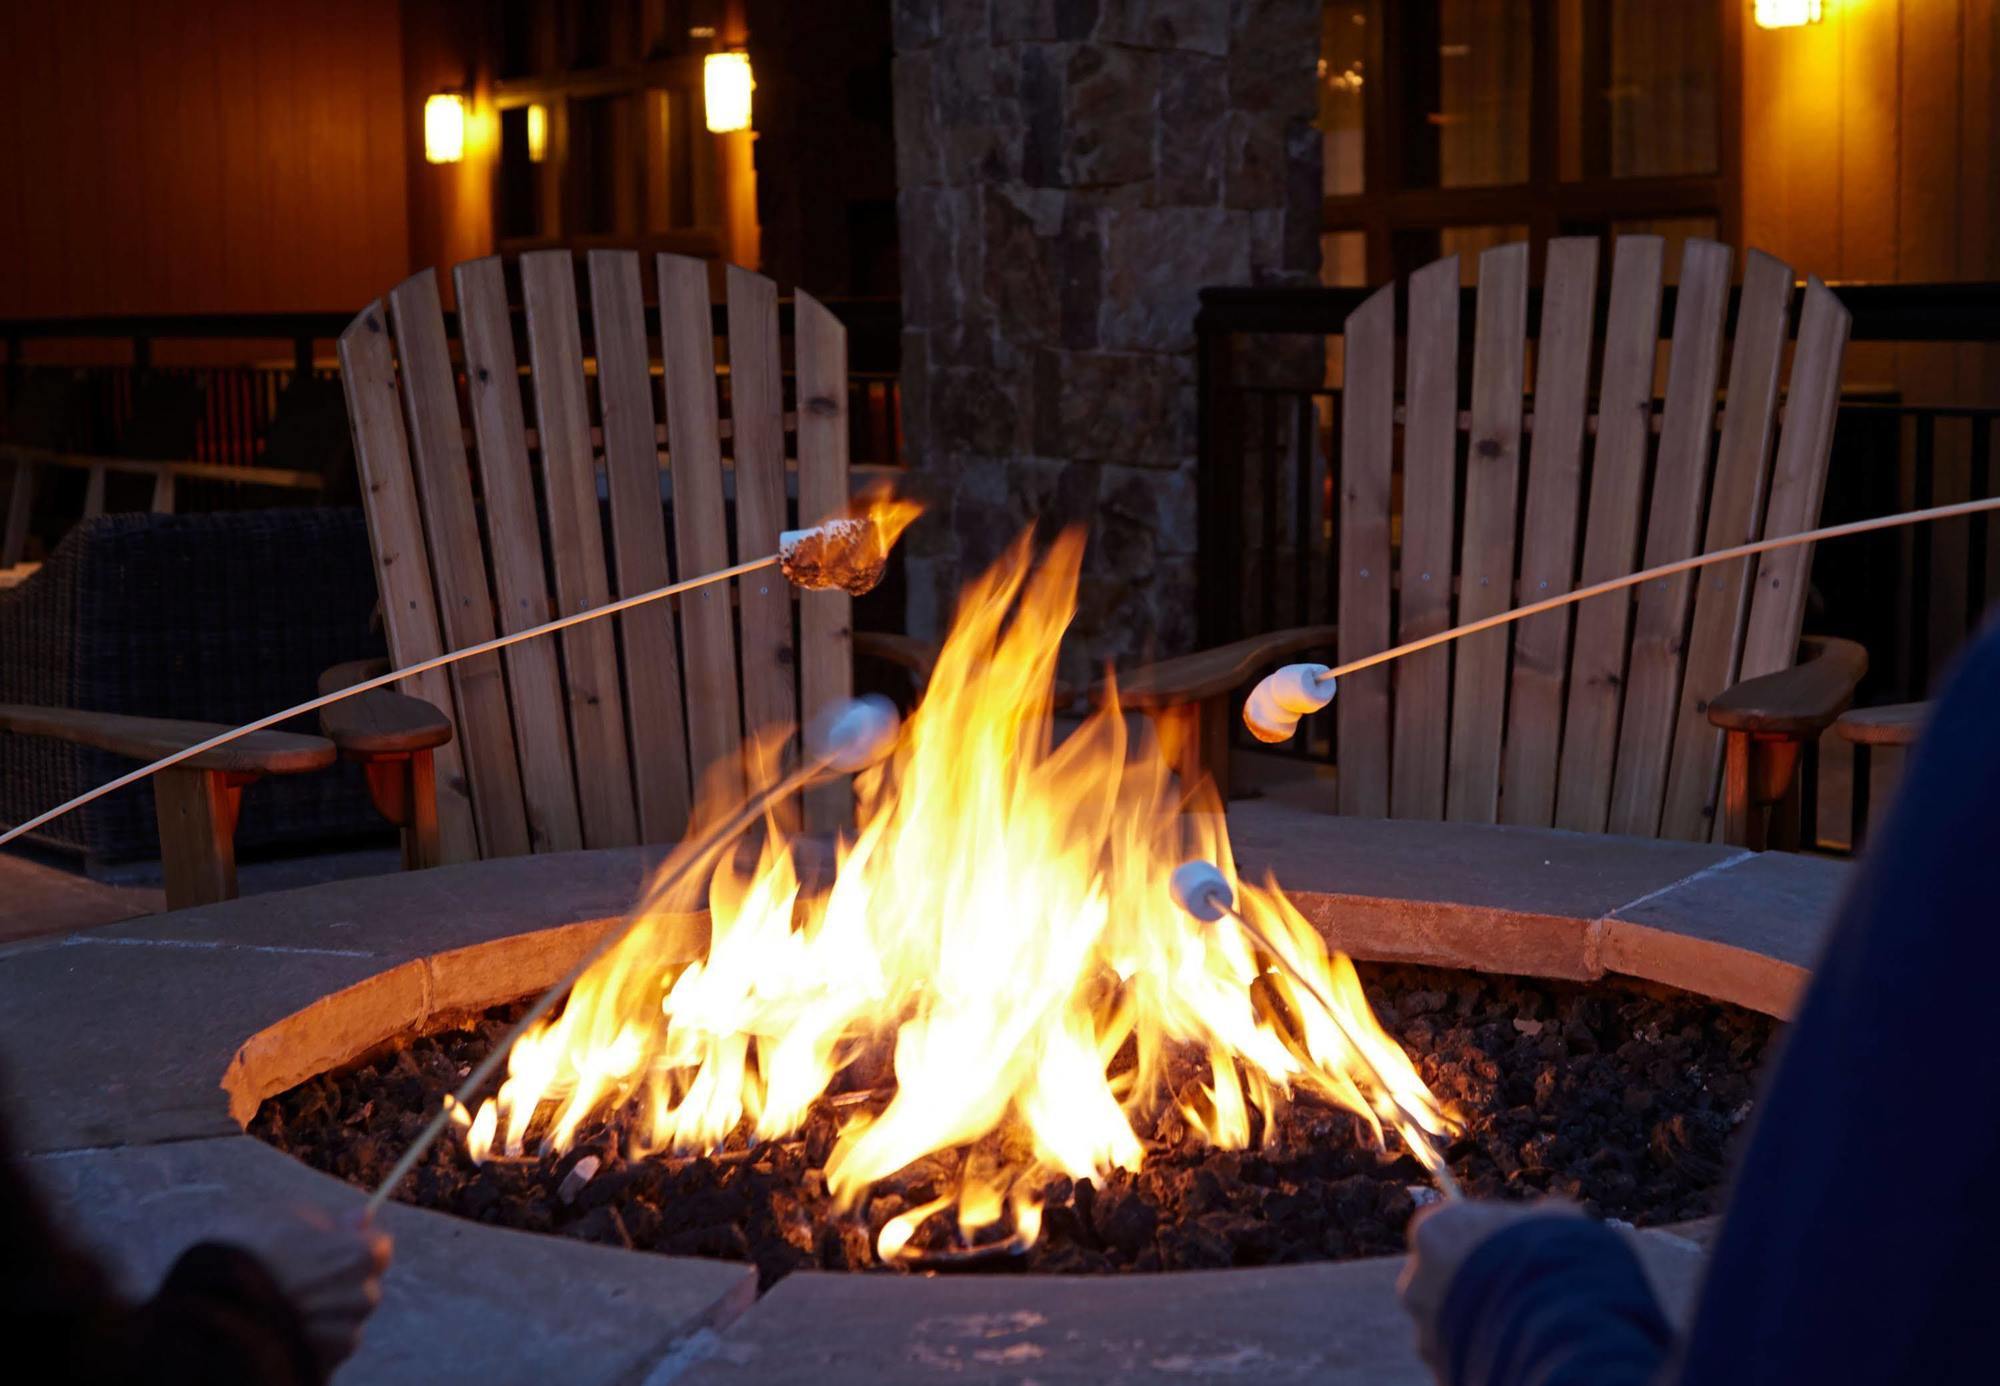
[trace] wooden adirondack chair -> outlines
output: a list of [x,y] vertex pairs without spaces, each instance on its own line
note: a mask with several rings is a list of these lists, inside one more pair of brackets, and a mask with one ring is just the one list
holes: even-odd
[[[531,430],[501,261],[490,257],[455,268],[459,357],[455,361],[433,271],[419,273],[361,312],[339,340],[343,377],[393,663],[402,665],[772,551],[788,521],[779,306],[773,281],[731,266],[727,271],[728,422],[721,421],[707,264],[668,254],[657,260],[662,380],[654,381],[637,253],[594,249],[586,255],[595,369],[587,375],[572,253],[556,249],[521,256]],[[325,734],[367,768],[381,809],[404,827],[408,864],[675,840],[687,824],[696,776],[741,777],[744,730],[799,720],[851,691],[850,598],[817,592],[800,601],[795,645],[791,586],[770,571],[592,622],[407,680],[399,703],[364,695],[326,710]],[[845,330],[826,308],[801,292],[794,308],[798,513],[808,524],[848,499]],[[807,799],[807,827],[830,826],[845,807],[837,789]],[[670,458],[672,542],[662,519],[662,447]],[[600,518],[599,455],[609,507],[609,548]],[[329,671],[328,686],[359,680],[368,668]],[[725,487],[722,440],[733,452],[733,493]]]
[[[1780,434],[1778,385],[1795,293],[1791,268],[1755,250],[1746,260],[1721,418],[1715,419],[1730,291],[1730,249],[1694,239],[1683,250],[1663,412],[1654,409],[1664,246],[1657,236],[1616,240],[1601,351],[1595,351],[1599,241],[1557,238],[1548,247],[1529,413],[1525,400],[1529,250],[1519,243],[1481,253],[1467,415],[1460,412],[1459,261],[1447,257],[1409,277],[1404,408],[1396,406],[1396,286],[1378,290],[1347,321],[1340,464],[1337,627],[1280,632],[1143,669],[1118,692],[1161,723],[1163,742],[1226,785],[1230,700],[1247,678],[1287,654],[1322,648],[1342,661],[1584,584],[1713,549],[1813,527],[1821,507],[1849,314],[1816,278],[1804,291]],[[1338,811],[1348,814],[1503,823],[1693,839],[1764,845],[1766,811],[1780,843],[1795,824],[1798,751],[1844,711],[1867,661],[1851,642],[1801,639],[1810,550],[1804,546],[1689,574],[1530,619],[1343,679],[1334,704]],[[1400,538],[1390,511],[1401,472]]]

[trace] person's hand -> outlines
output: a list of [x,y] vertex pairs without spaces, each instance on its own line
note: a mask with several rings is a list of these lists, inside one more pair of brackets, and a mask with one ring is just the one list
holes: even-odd
[[381,1279],[391,1259],[391,1238],[370,1224],[352,1220],[337,1221],[317,1211],[299,1210],[283,1216],[257,1234],[249,1249],[258,1256],[302,1316],[311,1348],[327,1371],[346,1359],[357,1348],[362,1324],[381,1299]]
[[1438,1320],[1453,1277],[1482,1242],[1509,1226],[1528,1219],[1551,1216],[1580,1217],[1583,1213],[1573,1204],[1553,1199],[1532,1204],[1477,1201],[1445,1202],[1418,1210],[1409,1224],[1410,1253],[1398,1284],[1400,1298],[1415,1324],[1419,1354],[1435,1371],[1439,1369]]

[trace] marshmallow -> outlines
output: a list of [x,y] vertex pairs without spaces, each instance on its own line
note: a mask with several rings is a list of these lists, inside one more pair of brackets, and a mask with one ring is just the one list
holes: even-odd
[[788,580],[804,590],[821,590],[837,587],[859,597],[877,586],[886,570],[887,550],[877,529],[868,518],[835,518],[807,529],[784,531],[779,536],[779,566]]
[[831,771],[842,774],[855,773],[887,757],[895,747],[901,722],[893,703],[878,695],[868,695],[832,704],[815,717],[805,736],[809,758],[825,762]]
[[1215,922],[1234,909],[1234,893],[1227,880],[1218,868],[1207,860],[1195,859],[1183,864],[1174,871],[1171,878],[1171,889],[1176,902],[1187,913],[1204,922]]
[[1255,737],[1267,743],[1284,742],[1293,735],[1302,716],[1322,709],[1334,698],[1335,680],[1319,678],[1328,672],[1327,665],[1301,663],[1283,666],[1259,682],[1244,704],[1243,721]]

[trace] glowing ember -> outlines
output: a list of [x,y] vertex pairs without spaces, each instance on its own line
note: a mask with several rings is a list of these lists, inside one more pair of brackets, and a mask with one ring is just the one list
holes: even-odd
[[[857,1106],[825,1163],[829,1192],[850,1208],[877,1182],[932,1152],[979,1143],[947,1197],[907,1211],[880,1230],[877,1255],[893,1260],[931,1214],[954,1208],[963,1238],[990,1228],[1023,1245],[1039,1235],[1039,1189],[1055,1176],[1091,1177],[1144,1160],[1140,1130],[1170,1101],[1211,1144],[1240,1149],[1252,1140],[1252,1108],[1270,1116],[1303,1091],[1355,1111],[1380,1137],[1392,1094],[1375,1091],[1332,1013],[1254,956],[1240,929],[1204,928],[1174,905],[1168,878],[1191,855],[1235,871],[1211,790],[1199,785],[1191,814],[1155,746],[1130,744],[1115,700],[1056,746],[1052,698],[1059,639],[1072,616],[1083,539],[1071,532],[1034,568],[1026,538],[968,590],[924,697],[888,763],[857,778],[858,832],[841,843],[831,887],[802,890],[791,843],[774,823],[754,867],[721,869],[709,887],[709,938],[690,900],[663,900],[574,990],[562,1013],[515,1045],[506,1082],[463,1131],[473,1158],[521,1158],[531,1135],[538,1151],[564,1149],[585,1122],[619,1111],[636,1151],[714,1152],[733,1134],[764,1141],[792,1135],[841,1072],[863,1054],[893,1052],[894,1092],[877,1114]],[[1400,1049],[1375,1022],[1348,958],[1332,953],[1276,886],[1237,885],[1241,910],[1332,1000],[1405,1109],[1432,1135],[1455,1130]],[[1197,1095],[1174,1096],[1170,1061],[1194,1055],[1211,1074]],[[707,799],[700,820],[713,822],[733,806]]]

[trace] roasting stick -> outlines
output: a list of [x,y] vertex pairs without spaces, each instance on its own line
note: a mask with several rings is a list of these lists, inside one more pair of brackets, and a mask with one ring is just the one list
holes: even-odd
[[805,530],[783,532],[776,553],[643,592],[542,624],[432,657],[318,696],[201,741],[117,777],[1,833],[0,847],[75,809],[158,772],[246,736],[357,695],[383,688],[409,677],[695,589],[778,565],[792,582],[806,591],[838,587],[857,595],[872,589],[881,576],[888,555],[872,520],[839,517]]
[[1446,1198],[1459,1201],[1464,1196],[1452,1172],[1419,1122],[1402,1104],[1324,990],[1301,969],[1294,966],[1263,929],[1235,908],[1235,893],[1224,875],[1213,863],[1196,858],[1175,869],[1170,886],[1179,906],[1200,922],[1213,923],[1225,917],[1231,919],[1257,948],[1270,957],[1278,969],[1320,1003],[1379,1091],[1395,1108],[1393,1124],[1413,1156],[1424,1166]]
[[900,723],[893,705],[880,696],[870,695],[832,706],[808,733],[809,750],[806,758],[784,778],[754,795],[651,885],[645,901],[621,925],[608,931],[565,975],[543,992],[494,1047],[490,1049],[400,1157],[369,1198],[362,1216],[371,1218],[449,1124],[455,1111],[466,1110],[477,1089],[488,1080],[524,1033],[566,995],[580,977],[620,943],[648,913],[647,906],[714,861],[734,839],[779,801],[827,775],[851,774],[884,759],[894,747]]
[[1333,698],[1336,679],[1446,643],[1571,604],[1705,566],[1822,540],[1837,539],[1900,526],[1951,519],[2000,509],[2000,497],[1991,497],[1856,521],[1758,541],[1695,556],[1603,581],[1442,631],[1329,668],[1318,664],[1288,664],[1260,681],[1246,701],[1243,716],[1248,729],[1261,740],[1274,743],[1289,740],[1302,716],[1322,709]]

